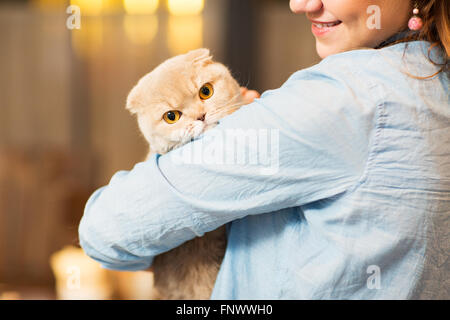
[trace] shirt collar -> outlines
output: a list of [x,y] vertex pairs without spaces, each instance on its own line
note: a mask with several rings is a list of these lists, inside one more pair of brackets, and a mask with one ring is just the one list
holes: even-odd
[[376,47],[375,48],[375,49],[379,49],[389,45],[397,41],[411,36],[418,33],[417,31],[404,30],[399,32],[398,32],[386,40],[384,41]]

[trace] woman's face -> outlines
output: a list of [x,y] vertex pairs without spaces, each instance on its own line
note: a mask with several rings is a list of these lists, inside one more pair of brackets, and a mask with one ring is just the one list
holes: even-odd
[[307,18],[312,22],[311,28],[316,40],[316,48],[318,53],[321,58],[337,53],[363,47],[369,47],[373,48],[397,32],[403,30],[407,25],[408,20],[412,15],[412,5],[411,0],[290,0],[290,8],[295,13],[306,13]]

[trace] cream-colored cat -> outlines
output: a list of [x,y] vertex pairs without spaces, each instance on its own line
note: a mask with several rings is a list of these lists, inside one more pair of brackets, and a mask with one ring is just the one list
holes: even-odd
[[[136,114],[140,130],[149,144],[149,155],[153,153],[163,154],[190,141],[217,124],[218,120],[233,112],[243,105],[250,102],[241,95],[241,88],[224,65],[213,61],[208,49],[197,49],[167,60],[143,77],[131,91],[127,100],[127,108],[131,113]],[[225,227],[223,227],[185,243],[177,248],[157,256],[152,265],[158,299],[209,299],[226,247]]]

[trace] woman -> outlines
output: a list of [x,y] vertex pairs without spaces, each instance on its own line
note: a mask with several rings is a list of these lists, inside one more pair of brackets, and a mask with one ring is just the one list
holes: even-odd
[[257,132],[259,141],[267,141],[268,148],[259,148],[247,138],[241,145],[250,159],[259,159],[257,164],[239,161],[223,164],[188,163],[179,160],[197,147],[220,148],[220,143],[209,130],[201,138],[162,156],[154,156],[130,170],[115,173],[109,185],[96,191],[89,200],[80,227],[80,242],[86,253],[106,267],[121,270],[148,269],[154,256],[171,249],[195,237],[227,223],[228,246],[212,295],[213,299],[373,299],[448,298],[450,186],[450,117],[448,57],[450,51],[449,34],[449,4],[447,0],[425,0],[414,2],[407,0],[290,0],[291,11],[305,14],[311,20],[318,53],[323,59],[319,64],[293,74],[281,88],[266,92],[258,99],[224,119],[216,128],[222,132]]

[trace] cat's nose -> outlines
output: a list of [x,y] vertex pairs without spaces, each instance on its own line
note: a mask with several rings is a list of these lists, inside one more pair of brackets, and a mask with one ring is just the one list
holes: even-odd
[[203,114],[197,118],[197,120],[204,121],[205,119],[205,117],[206,113]]

